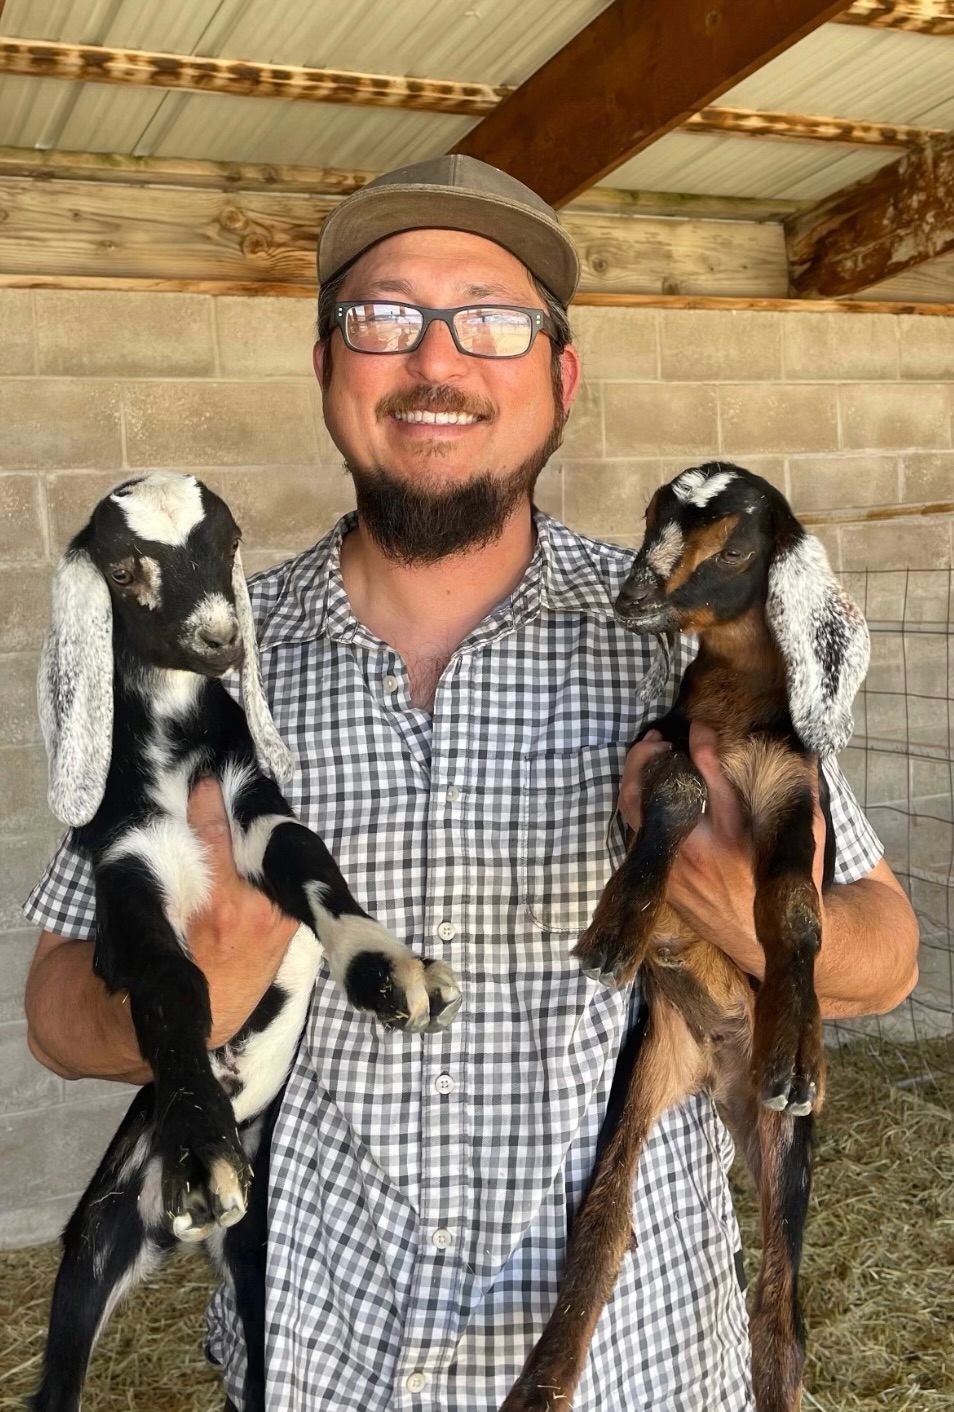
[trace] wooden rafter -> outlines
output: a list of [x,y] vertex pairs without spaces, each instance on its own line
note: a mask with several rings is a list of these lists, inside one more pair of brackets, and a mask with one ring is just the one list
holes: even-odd
[[683,132],[756,137],[803,141],[824,141],[866,146],[902,148],[917,146],[943,134],[943,130],[833,118],[720,107],[708,108],[690,118],[681,128]]
[[836,23],[884,28],[890,28],[932,35],[954,35],[954,3],[950,0],[857,0],[836,18]]
[[841,297],[852,294],[954,249],[954,133],[909,152],[898,162],[811,207],[785,224],[792,293],[802,297]]
[[31,39],[0,37],[0,73],[101,83],[220,93],[249,97],[276,97],[288,100],[387,107],[476,116],[492,111],[510,90],[479,84],[359,73],[183,55],[59,43]]
[[561,206],[713,101],[721,94],[839,12],[840,5],[811,0],[776,0],[772,5],[743,0],[616,0],[453,148],[499,166],[528,183],[554,206]]

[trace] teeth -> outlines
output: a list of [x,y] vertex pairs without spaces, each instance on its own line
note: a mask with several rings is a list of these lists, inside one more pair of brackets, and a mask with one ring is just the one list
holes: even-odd
[[436,413],[419,410],[395,413],[396,419],[404,422],[421,424],[444,425],[470,425],[476,423],[479,419],[476,415],[461,413]]

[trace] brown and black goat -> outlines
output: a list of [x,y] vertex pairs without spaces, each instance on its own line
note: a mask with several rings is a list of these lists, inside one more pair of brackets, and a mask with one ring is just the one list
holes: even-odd
[[[685,471],[656,493],[647,510],[645,539],[616,603],[616,616],[627,629],[664,636],[682,631],[699,635],[699,649],[669,713],[652,724],[673,747],[647,763],[642,775],[643,823],[574,952],[586,973],[611,985],[625,985],[639,972],[649,1018],[627,1084],[622,1110],[574,1223],[557,1307],[506,1402],[502,1412],[568,1412],[601,1310],[610,1295],[632,1235],[630,1197],[639,1157],[649,1131],[666,1109],[709,1087],[750,1167],[760,1194],[763,1251],[751,1328],[754,1390],[758,1412],[798,1412],[805,1341],[796,1285],[811,1181],[812,1124],[824,1096],[824,1052],[813,965],[822,939],[819,898],[813,879],[815,798],[827,820],[824,887],[833,880],[834,856],[827,788],[818,761],[844,747],[852,733],[851,704],[868,664],[868,638],[865,620],[835,582],[820,541],[805,532],[782,495],[765,480],[732,464],[711,463]],[[672,859],[707,807],[707,786],[688,754],[691,722],[706,722],[717,730],[721,765],[738,795],[751,844],[755,882],[754,923],[765,957],[765,978],[756,989],[721,950],[693,933],[664,899]]]

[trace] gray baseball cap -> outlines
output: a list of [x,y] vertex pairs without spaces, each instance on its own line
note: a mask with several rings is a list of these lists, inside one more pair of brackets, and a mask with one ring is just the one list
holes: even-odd
[[405,231],[428,228],[450,229],[472,233],[496,242],[518,258],[564,305],[568,304],[579,282],[579,262],[573,243],[559,224],[555,211],[523,183],[492,166],[466,155],[451,154],[384,173],[342,201],[327,219],[320,232],[318,247],[318,281],[324,284],[366,250],[383,238]]

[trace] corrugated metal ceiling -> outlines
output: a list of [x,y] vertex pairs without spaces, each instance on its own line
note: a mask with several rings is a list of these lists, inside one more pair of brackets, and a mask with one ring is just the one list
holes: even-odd
[[[148,0],[6,0],[0,31],[11,35],[496,84],[519,84],[606,6],[604,0],[379,0],[342,7],[339,0],[199,0],[159,6]],[[442,152],[472,126],[472,119],[400,111],[189,94],[54,81],[0,78],[0,143],[15,146],[380,169]],[[954,128],[954,40],[828,24],[723,96],[724,105]],[[898,158],[897,151],[674,133],[618,169],[604,184],[635,189],[762,197],[817,199]]]

